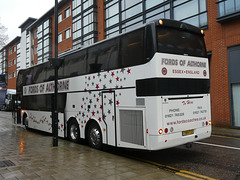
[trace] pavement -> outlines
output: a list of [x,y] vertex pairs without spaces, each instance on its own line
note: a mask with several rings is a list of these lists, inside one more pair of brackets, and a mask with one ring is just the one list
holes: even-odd
[[[39,133],[35,131],[27,131],[23,127],[14,125],[11,117],[11,113],[0,111],[0,180],[4,179],[17,180],[37,179],[52,180],[65,179],[74,180],[78,179],[85,180],[94,180],[98,179],[115,180],[142,180],[140,179],[154,180],[158,179],[165,180],[183,180],[187,178],[142,162],[137,160],[126,157],[116,155],[106,152],[93,149],[86,145],[78,144],[60,138],[58,142],[58,147],[52,147],[52,136],[44,133]],[[218,135],[227,136],[240,137],[240,130],[213,127],[213,134]]]
[[57,147],[52,147],[52,136],[34,131],[28,131],[24,128],[19,126],[13,125],[11,115],[9,112],[0,111],[0,179],[17,180],[40,179],[49,180],[64,179],[75,180],[79,179],[84,180],[94,180],[98,179],[111,180],[139,180],[143,179],[152,180],[160,179],[167,180],[183,180],[187,178],[178,175],[158,168],[137,160],[132,159],[125,157],[112,154],[106,152],[93,149],[85,145],[77,144],[60,138]]

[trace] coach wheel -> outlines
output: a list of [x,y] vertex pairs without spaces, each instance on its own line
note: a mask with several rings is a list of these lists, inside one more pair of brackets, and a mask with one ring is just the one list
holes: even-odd
[[97,149],[101,149],[102,147],[102,136],[99,126],[95,123],[94,123],[90,125],[88,132],[88,142],[90,146],[91,147]]
[[80,132],[78,123],[74,120],[73,120],[69,123],[68,128],[68,137],[70,141],[75,142],[79,142],[80,140]]

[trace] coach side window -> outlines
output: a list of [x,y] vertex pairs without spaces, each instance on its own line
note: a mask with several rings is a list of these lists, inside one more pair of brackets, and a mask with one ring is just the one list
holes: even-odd
[[119,66],[118,59],[118,39],[113,39],[99,44],[96,46],[90,47],[88,52],[88,56],[89,72],[92,73],[102,71],[107,71],[105,70],[120,68]]
[[41,65],[36,68],[36,72],[34,78],[35,83],[41,83],[45,81],[46,77],[46,68],[43,68],[45,67]]
[[115,38],[117,39],[112,39],[108,44],[109,47],[108,52],[108,70],[120,68],[119,59],[119,38]]
[[78,52],[65,57],[63,64],[59,69],[59,74],[60,78],[65,78],[72,77],[84,74],[86,73],[86,50]]
[[111,49],[114,45],[115,44],[111,41],[107,41],[107,42],[102,43],[100,46],[99,50],[98,63],[102,64],[101,66],[101,70],[103,71],[109,69],[107,68],[108,62],[108,60],[111,53]]
[[87,60],[88,66],[88,72],[91,73],[99,72],[101,70],[101,66],[104,64],[100,64],[102,63],[98,61],[98,57],[100,53],[100,52],[99,48],[100,49],[99,45],[91,47],[88,50],[88,56]]
[[124,67],[138,65],[145,63],[144,56],[144,29],[140,29],[130,33],[126,34],[121,37],[120,55],[120,59],[122,67]]
[[46,63],[46,70],[47,68],[46,73],[46,80],[44,81],[51,81],[55,79],[55,70],[53,66],[50,66],[50,63]]

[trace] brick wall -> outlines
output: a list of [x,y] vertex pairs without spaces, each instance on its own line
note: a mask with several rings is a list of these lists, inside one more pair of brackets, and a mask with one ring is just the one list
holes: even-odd
[[[58,25],[58,32],[61,33],[62,33],[62,42],[58,43],[58,53],[62,53],[68,50],[73,48],[72,39],[72,33],[73,29],[72,20],[72,1],[68,1],[70,2],[66,4],[58,10],[58,13],[62,13],[62,20]],[[55,19],[53,14],[52,19],[52,52],[52,56],[55,57]],[[70,7],[71,9],[71,14],[70,16],[66,18],[65,15],[65,10],[69,8]],[[66,39],[66,36],[65,31],[70,28],[71,28],[71,37]]]
[[[15,44],[11,44],[8,48],[7,46],[7,62],[8,60],[7,65],[8,68],[7,73],[7,89],[16,89],[16,80],[17,76],[16,72],[17,56],[17,43],[13,43]],[[10,48],[12,51],[12,52],[10,55],[9,52]],[[13,72],[15,73],[15,77],[13,76]],[[15,46],[15,50],[14,52],[14,48]],[[10,76],[9,74],[11,74],[11,78]]]
[[210,62],[210,69],[211,87],[210,94],[211,92],[212,121],[214,126],[227,127],[231,127],[230,110],[229,91],[228,70],[228,66],[227,47],[240,44],[240,23],[239,19],[228,22],[221,24],[217,22],[218,12],[216,1],[209,0],[207,1],[208,11],[208,28],[205,32],[205,39],[208,51],[212,51],[212,56]]

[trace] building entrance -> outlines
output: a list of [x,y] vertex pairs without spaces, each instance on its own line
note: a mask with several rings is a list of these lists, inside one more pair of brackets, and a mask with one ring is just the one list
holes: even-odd
[[231,112],[231,116],[232,126],[235,127],[239,127],[240,129],[240,110],[239,112],[240,106],[240,73],[239,69],[240,65],[240,45],[238,46],[236,46],[228,48],[228,52],[229,70],[229,82],[230,94]]

